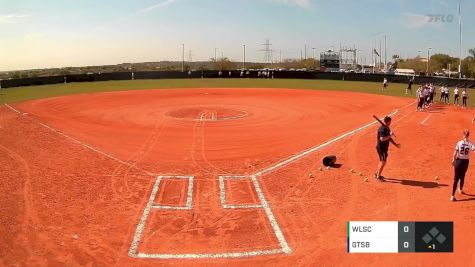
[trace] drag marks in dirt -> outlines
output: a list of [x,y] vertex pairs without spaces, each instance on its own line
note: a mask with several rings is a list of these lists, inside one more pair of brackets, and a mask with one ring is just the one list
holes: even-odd
[[[128,166],[131,168],[135,168],[139,170],[144,172],[149,175],[156,175],[153,173],[135,166],[135,163],[130,163],[122,160],[117,157],[114,156],[107,152],[105,152],[90,145],[76,139],[48,125],[41,122],[30,117],[32,119],[40,125],[72,142],[84,147],[90,150],[100,154],[104,156],[120,163]],[[25,117],[29,117],[27,113],[23,113],[9,105],[5,103],[4,105],[13,111]]]
[[[28,163],[21,155],[10,149],[0,144],[0,152],[10,158],[16,167],[15,170],[16,172],[20,173],[23,178],[22,189],[22,194],[23,199],[22,203],[23,208],[17,207],[19,213],[23,209],[23,218],[21,226],[21,234],[13,235],[15,239],[19,237],[24,239],[22,243],[26,244],[30,242],[35,239],[37,235],[31,232],[31,227],[37,219],[37,215],[34,206],[35,202],[33,198],[31,182],[31,173],[30,168]],[[9,183],[14,181],[8,181],[4,180],[1,184],[8,188],[10,187]],[[2,179],[11,179],[7,173],[2,173]],[[8,238],[9,234],[6,232],[4,238]],[[30,249],[27,247],[23,249],[25,249],[30,253],[31,253]],[[11,194],[14,192],[11,191],[6,194]],[[1,222],[7,218],[0,219],[0,220]],[[21,206],[20,202],[17,204]],[[15,242],[20,243],[18,240]],[[14,190],[11,187],[10,190]],[[3,209],[7,209],[5,206]]]

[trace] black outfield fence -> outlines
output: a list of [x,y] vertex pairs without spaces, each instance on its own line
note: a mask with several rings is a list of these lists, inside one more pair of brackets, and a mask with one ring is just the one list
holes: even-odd
[[[1,88],[65,83],[80,82],[86,82],[141,79],[174,79],[197,78],[267,78],[290,79],[314,79],[337,80],[355,81],[378,82],[382,83],[383,79],[386,77],[390,83],[408,83],[410,77],[406,76],[379,74],[343,73],[303,71],[270,71],[269,73],[256,71],[242,72],[238,70],[230,71],[204,71],[199,70],[190,72],[168,71],[121,72],[84,74],[60,76],[41,77],[1,80],[0,82]],[[438,86],[445,85],[450,87],[475,88],[475,80],[471,79],[453,79],[437,77],[427,77],[421,76],[415,78],[415,84],[433,83]]]

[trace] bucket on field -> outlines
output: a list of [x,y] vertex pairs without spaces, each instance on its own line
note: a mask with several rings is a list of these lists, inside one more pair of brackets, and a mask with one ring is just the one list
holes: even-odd
[[335,164],[337,159],[335,155],[328,155],[323,158],[323,165],[327,167],[330,166],[328,167],[333,167]]

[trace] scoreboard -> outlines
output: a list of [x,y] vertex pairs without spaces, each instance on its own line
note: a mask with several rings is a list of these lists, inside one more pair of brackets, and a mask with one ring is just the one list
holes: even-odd
[[347,251],[350,253],[399,253],[422,252],[453,252],[453,222],[432,222],[376,221],[351,221],[347,223]]
[[340,53],[329,50],[330,51],[321,52],[320,55],[320,67],[329,71],[339,71],[340,69]]

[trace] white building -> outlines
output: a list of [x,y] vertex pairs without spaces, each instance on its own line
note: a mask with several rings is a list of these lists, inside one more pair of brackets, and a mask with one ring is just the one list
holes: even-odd
[[413,75],[415,75],[415,71],[412,69],[396,69],[394,73],[396,75],[415,76]]

